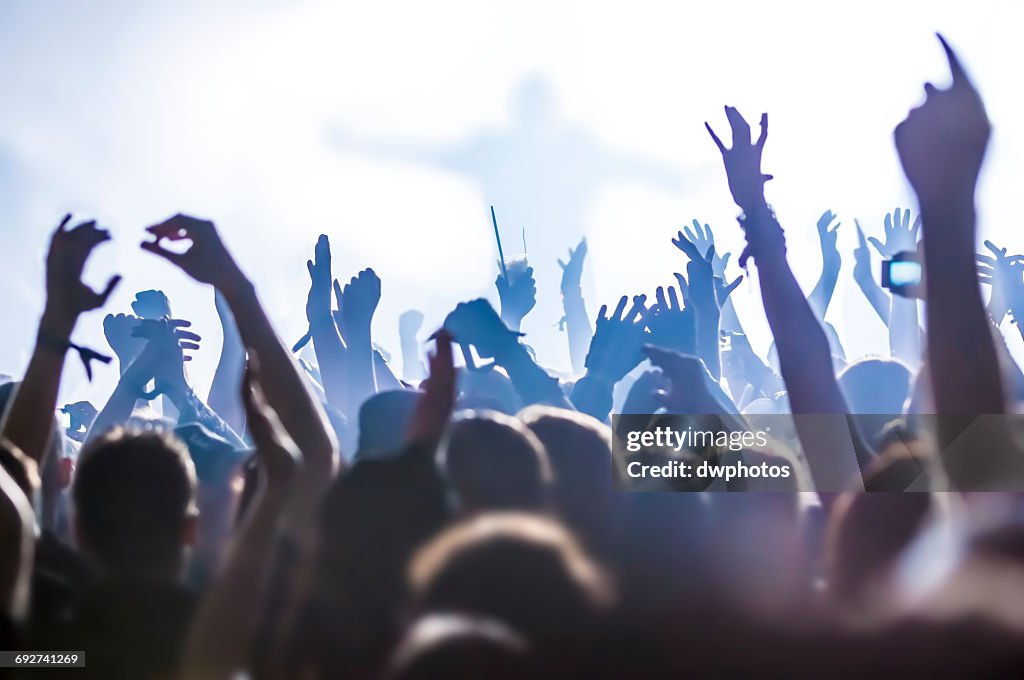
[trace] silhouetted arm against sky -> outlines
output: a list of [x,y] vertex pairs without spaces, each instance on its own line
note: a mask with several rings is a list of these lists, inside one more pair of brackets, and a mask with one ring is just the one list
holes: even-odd
[[323,386],[328,402],[341,411],[348,414],[346,354],[344,343],[336,325],[331,306],[332,284],[332,258],[329,240],[326,235],[321,235],[316,243],[313,259],[306,261],[310,279],[310,287],[306,304],[306,315]]
[[818,219],[816,227],[822,258],[822,272],[808,299],[812,309],[820,321],[824,321],[829,306],[837,284],[842,261],[837,245],[837,232],[842,223],[836,222],[836,217],[831,210],[826,210]]
[[562,272],[560,288],[563,304],[565,329],[568,341],[571,364],[574,374],[582,374],[585,370],[586,353],[593,333],[583,298],[581,282],[583,266],[587,251],[587,242],[582,238],[576,248],[570,249],[567,261],[557,260]]
[[43,467],[43,459],[53,433],[53,423],[61,377],[72,332],[81,314],[102,307],[120,280],[119,276],[111,277],[102,293],[96,293],[80,280],[89,255],[97,246],[110,239],[109,232],[96,227],[94,220],[68,228],[72,215],[66,215],[52,236],[46,261],[46,302],[37,333],[36,343],[23,379],[14,394],[0,423],[0,437],[8,440]]
[[[998,414],[1007,412],[998,358],[979,286],[975,252],[976,242],[975,192],[991,131],[984,104],[953,51],[940,36],[952,74],[952,85],[944,91],[926,83],[924,103],[911,111],[896,128],[894,136],[902,167],[917,196],[921,211],[924,237],[923,242],[926,276],[927,353],[936,412],[941,415]],[[955,418],[939,419],[939,446],[948,475],[954,487],[968,489],[994,481],[1009,483],[1021,476],[1021,453],[1008,432],[994,427],[985,444],[973,447],[971,458],[947,455],[947,450],[963,432],[964,423]]]
[[[771,178],[761,172],[761,155],[767,135],[767,115],[762,115],[760,138],[752,144],[750,127],[735,108],[725,107],[732,131],[732,147],[727,149],[708,124],[708,130],[723,156],[730,190],[736,203],[744,211],[741,221],[748,244],[747,253],[756,260],[765,313],[776,342],[781,370],[794,414],[846,414],[848,409],[833,372],[830,348],[824,331],[798,284],[787,262],[784,233],[764,197],[764,183]],[[857,451],[843,420],[843,427],[821,427],[795,417],[798,434],[816,483],[822,489],[842,489],[855,481],[860,482]]]
[[[262,374],[267,383],[276,387],[266,395],[269,404],[279,415],[285,429],[302,451],[311,475],[321,478],[325,489],[332,476],[337,460],[337,443],[321,406],[313,397],[292,354],[275,333],[251,283],[228,252],[212,222],[183,215],[178,215],[146,229],[156,240],[142,243],[142,248],[166,259],[197,280],[214,285],[224,296],[234,316],[243,342],[250,353],[255,352],[260,358]],[[188,240],[191,244],[185,252],[174,252],[163,247],[163,239],[175,241]]]
[[221,417],[228,426],[236,433],[243,433],[245,429],[245,412],[239,396],[245,362],[245,349],[227,303],[220,293],[215,292],[215,304],[222,330],[223,339],[220,357],[214,375],[207,401],[210,408]]

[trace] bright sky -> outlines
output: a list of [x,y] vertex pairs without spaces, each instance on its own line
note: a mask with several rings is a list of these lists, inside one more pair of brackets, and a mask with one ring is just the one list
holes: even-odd
[[[4,2],[0,10],[0,221],[5,273],[2,312],[9,321],[0,340],[0,372],[22,372],[42,302],[42,258],[48,232],[65,210],[99,218],[116,237],[95,256],[87,277],[98,285],[114,270],[126,277],[107,311],[126,311],[135,291],[161,287],[205,340],[191,368],[201,394],[207,389],[221,344],[210,293],[137,248],[143,227],[181,210],[214,219],[256,284],[282,335],[291,342],[304,332],[303,307],[308,280],[304,264],[319,233],[330,234],[339,278],[371,265],[384,281],[374,338],[397,355],[397,315],[412,306],[423,310],[432,328],[457,301],[493,293],[496,254],[486,206],[495,203],[508,254],[522,254],[520,229],[524,227],[543,302],[524,327],[545,364],[567,367],[565,339],[552,328],[559,317],[556,257],[584,233],[590,244],[585,294],[593,315],[601,303],[671,283],[686,261],[668,239],[695,216],[712,225],[722,247],[736,251],[742,243],[717,152],[702,127],[705,120],[725,129],[722,104],[736,105],[752,119],[767,110],[772,120],[764,165],[775,176],[768,193],[789,235],[791,263],[808,291],[820,270],[814,222],[826,208],[838,213],[845,271],[828,317],[841,331],[851,357],[886,350],[886,335],[851,281],[854,216],[878,236],[885,211],[911,204],[891,142],[891,130],[922,97],[925,80],[945,83],[944,57],[932,33],[940,29],[958,50],[985,98],[995,131],[980,202],[983,236],[1024,252],[1017,201],[1024,170],[1021,81],[1023,5],[1015,0],[828,3],[508,2],[146,1],[86,2]],[[756,286],[744,283],[735,294],[741,318],[762,351],[769,342]],[[106,398],[117,372],[105,368],[92,388],[72,365],[62,399]],[[99,313],[81,322],[75,339],[103,347]]]

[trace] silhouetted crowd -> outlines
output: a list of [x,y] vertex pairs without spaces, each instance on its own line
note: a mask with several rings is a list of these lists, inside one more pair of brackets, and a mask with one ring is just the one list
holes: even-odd
[[[736,108],[725,107],[732,142],[706,127],[721,154],[746,246],[734,261],[756,276],[774,343],[767,358],[754,353],[730,296],[743,277],[728,276],[731,254],[717,251],[712,228],[696,220],[670,240],[686,265],[673,284],[603,305],[592,322],[581,291],[586,240],[558,261],[571,373],[546,370],[519,329],[540,295],[528,261],[500,261],[496,309],[484,298],[459,303],[435,332],[415,309],[400,316],[400,362],[374,343],[371,327],[383,286],[372,268],[339,282],[332,269],[330,240],[321,235],[309,260],[308,333],[293,346],[277,336],[256,292],[211,221],[180,214],[148,228],[141,248],[212,288],[224,338],[211,389],[204,399],[194,391],[185,367],[202,340],[161,291],[139,291],[128,313],[107,313],[102,328],[113,355],[72,342],[79,316],[104,306],[120,277],[98,292],[80,281],[88,257],[111,236],[94,222],[64,218],[53,234],[46,261],[46,302],[24,376],[0,383],[0,650],[78,650],[85,668],[6,669],[13,677],[184,678],[337,678],[1020,677],[1024,672],[1024,449],[1015,414],[1024,398],[1024,377],[998,330],[1024,319],[1024,258],[988,242],[976,253],[975,191],[991,130],[982,99],[942,37],[953,79],[946,89],[925,85],[925,100],[895,128],[895,146],[919,208],[889,213],[878,238],[858,232],[853,278],[888,331],[890,355],[851,360],[825,317],[840,274],[836,215],[827,210],[817,223],[823,271],[810,295],[803,293],[787,261],[783,219],[767,202],[761,158],[769,128],[763,114],[757,136]],[[727,433],[735,447],[622,447],[629,430],[667,423]],[[68,361],[81,361],[87,372],[120,370],[106,404],[57,404],[62,371]],[[706,460],[793,473],[711,483],[633,471],[680,470]],[[909,262],[920,280],[895,280]],[[876,276],[878,256],[892,281]]]

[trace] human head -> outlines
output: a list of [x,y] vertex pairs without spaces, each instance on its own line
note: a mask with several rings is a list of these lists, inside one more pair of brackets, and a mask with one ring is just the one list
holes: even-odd
[[394,454],[400,451],[405,442],[405,435],[415,407],[421,396],[420,392],[408,390],[390,390],[374,394],[362,404],[359,410],[359,423],[358,446],[356,458],[360,459],[377,457]]
[[173,434],[150,431],[129,431],[122,428],[116,428],[86,444],[81,451],[72,490],[75,518],[75,535],[79,546],[101,572],[114,577],[175,579],[180,575],[184,562],[186,547],[194,541],[196,510],[196,476],[187,448]]
[[601,533],[607,534],[607,525],[616,493],[616,483],[621,480],[621,472],[612,455],[610,428],[590,416],[573,411],[546,406],[534,405],[523,410],[518,416],[543,444],[554,473],[554,499],[560,513],[568,525],[583,533],[588,540]]
[[544,510],[548,504],[552,475],[548,458],[541,441],[516,418],[492,411],[467,411],[454,418],[440,452],[441,462],[462,510],[468,512],[484,510]]
[[523,633],[530,641],[542,646],[554,642],[586,639],[613,598],[611,587],[606,577],[563,526],[553,520],[526,513],[492,513],[479,516],[450,528],[421,549],[412,562],[410,578],[416,609],[420,612],[458,612],[494,618]]

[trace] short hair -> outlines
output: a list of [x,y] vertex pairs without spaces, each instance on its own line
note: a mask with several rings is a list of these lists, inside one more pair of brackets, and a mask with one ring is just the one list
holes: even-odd
[[898,361],[880,358],[865,358],[849,365],[839,374],[838,381],[847,400],[851,413],[859,414],[900,415],[910,393],[911,373],[905,365]]
[[454,418],[441,449],[440,455],[445,471],[463,509],[471,510],[544,510],[548,505],[552,475],[549,462],[543,443],[518,419],[493,411],[467,411]]
[[578,531],[598,529],[592,526],[595,513],[609,512],[618,486],[623,477],[619,460],[612,455],[611,428],[590,416],[578,412],[542,405],[532,405],[520,412],[519,417],[543,444],[554,473],[554,496],[560,511],[567,523]]
[[82,447],[72,489],[78,537],[85,551],[105,571],[121,575],[148,574],[178,564],[182,556],[183,536],[187,523],[196,513],[196,479],[194,467],[185,444],[171,433],[131,430],[117,427]]
[[410,565],[410,580],[416,606],[419,612],[461,612],[472,615],[492,617],[508,624],[534,642],[543,644],[565,638],[584,639],[614,600],[613,588],[606,574],[583,550],[569,531],[557,521],[530,513],[487,513],[453,526],[421,549]]

